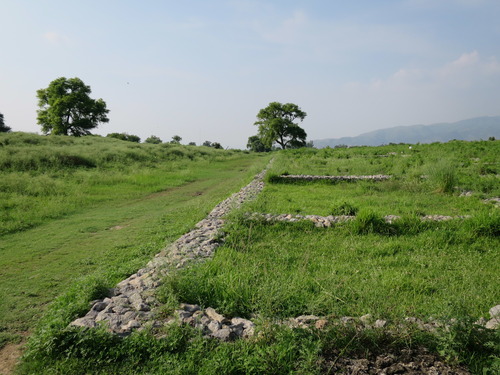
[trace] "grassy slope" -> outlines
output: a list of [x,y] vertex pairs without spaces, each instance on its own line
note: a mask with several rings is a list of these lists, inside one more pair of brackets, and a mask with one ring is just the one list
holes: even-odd
[[[17,225],[17,232],[3,235],[0,239],[0,338],[9,339],[24,331],[31,331],[43,313],[47,304],[73,284],[77,280],[89,275],[104,275],[109,287],[143,265],[168,242],[173,241],[207,214],[213,206],[247,182],[251,176],[265,165],[266,160],[241,153],[225,157],[222,152],[216,154],[220,160],[203,158],[182,163],[176,162],[179,167],[168,170],[139,165],[128,171],[116,170],[113,164],[87,171],[72,170],[58,171],[41,167],[31,171],[33,178],[54,174],[52,180],[72,190],[79,190],[73,180],[75,174],[91,174],[92,179],[102,178],[105,182],[109,174],[119,174],[132,180],[141,180],[141,184],[110,184],[106,190],[99,185],[93,190],[80,189],[79,207],[71,203],[70,208],[50,219],[45,217],[42,222],[36,205],[22,214],[29,219],[35,217],[29,229]],[[3,171],[7,179],[15,179],[15,174],[27,172]],[[26,202],[37,198],[29,194],[24,196]],[[97,139],[110,147],[107,140]],[[22,194],[17,194],[16,199],[24,198]],[[163,176],[158,183],[158,175]]]

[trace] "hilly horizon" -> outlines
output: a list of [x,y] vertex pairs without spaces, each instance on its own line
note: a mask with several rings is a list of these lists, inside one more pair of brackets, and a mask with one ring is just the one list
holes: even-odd
[[329,138],[313,140],[315,148],[334,147],[339,145],[354,146],[377,146],[392,143],[422,143],[445,142],[452,140],[465,140],[469,141],[478,140],[486,140],[491,137],[500,138],[500,116],[483,116],[451,123],[438,123],[427,125],[418,125],[400,126],[381,129],[365,133],[352,137]]

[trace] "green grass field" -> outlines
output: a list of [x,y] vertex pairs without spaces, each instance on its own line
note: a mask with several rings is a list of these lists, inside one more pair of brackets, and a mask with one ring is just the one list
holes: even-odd
[[[106,287],[110,287],[142,266],[166,245],[187,231],[219,202],[248,182],[251,177],[265,166],[267,159],[238,152],[222,152],[203,147],[171,147],[167,145],[129,145],[125,142],[106,138],[45,137],[17,133],[0,136],[0,157],[2,168],[0,183],[2,214],[0,222],[0,327],[0,344],[17,339],[26,332],[32,332],[49,303],[79,280],[92,276],[100,278]],[[78,165],[58,165],[48,161],[52,154],[67,155],[92,161],[93,167]],[[115,160],[103,162],[105,152],[115,155]],[[171,157],[171,149],[177,150],[185,156]],[[130,149],[146,155],[142,160],[134,155]],[[43,153],[47,155],[46,162],[39,161]]]
[[[467,365],[476,374],[494,374],[500,371],[500,330],[486,331],[471,324],[500,302],[499,280],[500,208],[483,200],[499,196],[500,142],[455,142],[427,145],[398,145],[321,150],[303,149],[274,153],[266,187],[259,197],[231,215],[225,228],[225,241],[211,260],[169,274],[158,294],[165,303],[163,313],[174,310],[182,301],[215,308],[224,315],[254,318],[259,334],[253,339],[224,343],[202,337],[194,328],[172,325],[161,330],[161,340],[148,330],[120,339],[102,330],[67,329],[68,322],[88,311],[88,303],[147,262],[161,248],[188,230],[217,203],[239,188],[267,164],[271,156],[204,148],[163,145],[134,145],[97,138],[40,137],[14,134],[8,145],[0,136],[0,163],[6,183],[0,183],[0,192],[8,203],[4,221],[6,229],[1,237],[0,298],[8,302],[0,307],[0,337],[14,342],[24,330],[33,334],[19,372],[29,374],[145,374],[324,374],[340,356],[363,358],[372,355],[424,347],[453,364]],[[387,321],[390,331],[330,325],[324,330],[292,329],[275,324],[276,320],[312,313],[334,320],[344,316],[358,317],[368,313]],[[346,206],[355,209],[357,219],[327,228],[316,228],[311,222],[277,223],[248,218],[247,212],[331,215]],[[329,183],[272,183],[273,177],[284,173],[333,175],[390,174],[393,178],[387,182]],[[458,323],[435,333],[423,332],[410,325],[399,326],[409,316],[446,322],[453,318]],[[421,222],[420,215],[467,215],[471,218],[440,222]],[[47,178],[46,186],[57,186],[37,195],[32,183]],[[78,156],[71,166],[63,167],[57,154]],[[390,213],[403,218],[389,225],[381,218]],[[59,197],[51,192],[62,190],[69,192]],[[25,151],[9,152],[11,146]],[[175,148],[183,155],[172,157]],[[107,153],[115,155],[115,159],[101,156]],[[41,214],[38,204],[48,209]],[[64,208],[57,210],[58,198]]]

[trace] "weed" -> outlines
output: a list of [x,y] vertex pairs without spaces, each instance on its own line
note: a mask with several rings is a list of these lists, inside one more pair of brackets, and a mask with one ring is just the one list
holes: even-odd
[[330,214],[336,216],[344,215],[353,216],[358,212],[358,208],[347,202],[342,202],[342,203],[334,205],[335,206],[331,209]]
[[384,234],[394,234],[395,232],[393,227],[389,224],[381,217],[372,211],[368,209],[362,209],[357,215],[355,219],[352,222],[351,226],[354,234],[369,234],[373,233]]

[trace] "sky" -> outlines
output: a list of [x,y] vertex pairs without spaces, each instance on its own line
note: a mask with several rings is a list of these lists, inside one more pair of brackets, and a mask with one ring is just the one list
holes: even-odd
[[38,132],[36,92],[58,77],[78,77],[91,87],[91,98],[103,98],[109,110],[109,123],[101,124],[93,133],[103,135],[114,132],[124,132],[146,138],[153,134],[168,142],[175,134],[182,137],[182,143],[212,141],[230,148],[245,148],[249,136],[257,134],[256,114],[271,102],[295,103],[308,115],[301,124],[310,140],[358,135],[365,132],[393,126],[450,122],[481,116],[500,116],[500,0],[277,0],[273,1],[235,0],[134,1],[128,0],[0,0],[0,112],[13,131]]

